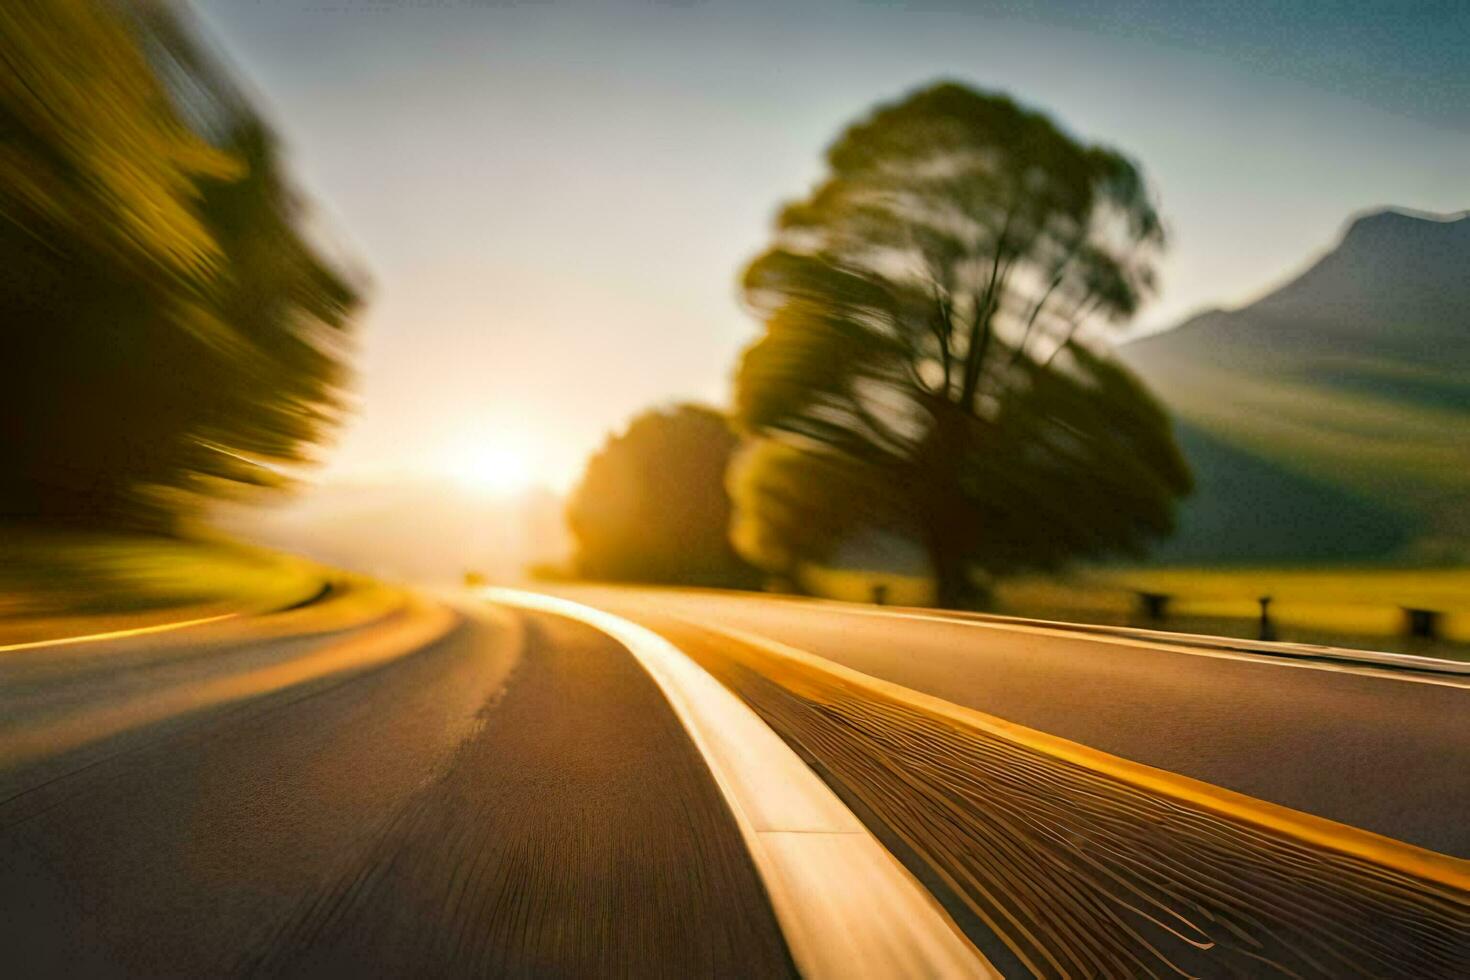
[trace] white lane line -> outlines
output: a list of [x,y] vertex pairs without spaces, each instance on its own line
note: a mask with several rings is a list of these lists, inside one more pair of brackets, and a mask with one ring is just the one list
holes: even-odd
[[0,653],[103,641],[135,636],[160,633],[237,617],[241,613],[232,612],[211,616],[126,629],[4,645],[0,645]]
[[[779,598],[765,600],[785,605],[817,607],[847,615],[937,623],[943,625],[1017,633],[1211,658],[1363,676],[1379,679],[1464,689],[1470,688],[1470,677],[1442,676],[1404,672],[1420,666],[1413,661],[1428,660],[1433,666],[1425,668],[1454,675],[1470,673],[1470,665],[1459,662],[1375,652],[1372,659],[1356,656],[1356,651],[1335,652],[1336,648],[1322,648],[1327,652],[1290,650],[1256,653],[1238,649],[1190,645],[1188,640],[1173,643],[1140,636],[1099,632],[1085,628],[1070,628],[1068,624],[1045,626],[1023,623],[984,620],[943,614],[859,607],[836,601]],[[1330,660],[1309,660],[1304,657],[1326,657]],[[1385,666],[1368,666],[1373,660]],[[1202,640],[1218,639],[1203,635]]]
[[1133,627],[1040,620],[1032,618],[956,611],[918,611],[910,609],[866,609],[858,607],[846,610],[861,615],[891,615],[902,618],[917,617],[952,623],[1052,630],[1087,636],[1105,636],[1154,644],[1200,648],[1273,658],[1319,658],[1362,665],[1380,665],[1397,669],[1418,670],[1458,675],[1470,675],[1470,662],[1437,657],[1364,649],[1344,648],[1286,641],[1269,641]]
[[491,587],[477,593],[487,600],[572,618],[599,629],[626,647],[657,683],[699,749],[723,793],[764,883],[797,968],[810,980],[868,977],[1000,977],[999,973],[963,935],[933,897],[882,846],[842,802],[748,706],[658,633],[610,613],[550,595]]

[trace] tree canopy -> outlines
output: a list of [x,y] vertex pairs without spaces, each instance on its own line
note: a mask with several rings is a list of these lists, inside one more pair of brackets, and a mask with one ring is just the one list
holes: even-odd
[[1074,138],[1047,117],[1001,96],[943,82],[881,107],[846,130],[827,153],[827,175],[810,194],[780,210],[773,246],[746,268],[742,284],[747,303],[764,321],[764,335],[745,353],[737,379],[736,421],[756,439],[731,476],[737,510],[735,540],[746,557],[768,570],[790,571],[800,561],[822,561],[850,537],[872,528],[909,535],[928,549],[943,602],[962,602],[972,571],[997,574],[1137,549],[1171,527],[1174,500],[1189,488],[1189,476],[1165,415],[1135,377],[1105,353],[1099,339],[1129,318],[1151,291],[1164,233],[1145,178],[1124,154]]
[[0,9],[0,123],[0,309],[5,357],[0,359],[0,518],[165,528],[204,496],[244,486],[277,485],[329,430],[340,407],[347,338],[357,291],[304,237],[300,205],[282,175],[274,137],[167,4],[57,0]]
[[729,539],[731,507],[724,481],[729,461],[739,442],[723,414],[697,405],[679,405],[668,409],[648,411],[637,417],[623,434],[613,436],[589,461],[582,480],[568,503],[568,521],[576,543],[575,571],[590,578],[723,586],[753,586],[758,577],[733,551]]

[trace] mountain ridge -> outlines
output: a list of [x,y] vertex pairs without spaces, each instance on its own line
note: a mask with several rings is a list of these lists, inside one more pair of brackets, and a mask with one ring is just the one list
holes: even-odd
[[[1175,414],[1200,487],[1181,515],[1181,534],[1160,551],[1165,558],[1280,561],[1380,558],[1395,560],[1466,560],[1470,553],[1470,409],[1470,211],[1439,215],[1387,207],[1355,214],[1332,246],[1295,275],[1242,307],[1201,310],[1174,328],[1128,342],[1118,352]],[[1226,528],[1265,526],[1276,529],[1253,550],[1219,539]],[[1280,508],[1290,519],[1272,519],[1271,472],[1279,473]],[[1256,473],[1245,495],[1231,470],[1244,467]],[[1323,546],[1336,532],[1343,539],[1337,555]]]

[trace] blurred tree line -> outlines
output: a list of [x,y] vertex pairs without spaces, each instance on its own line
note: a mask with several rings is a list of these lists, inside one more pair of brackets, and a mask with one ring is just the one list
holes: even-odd
[[358,292],[302,235],[302,209],[285,180],[273,135],[168,4],[151,0],[123,4],[88,0],[51,0],[0,6],[0,281],[4,357],[0,357],[0,519],[166,531],[207,496],[280,483],[334,424],[341,408],[347,335]]
[[739,440],[721,413],[701,406],[683,405],[642,414],[590,459],[583,478],[568,507],[568,522],[578,545],[573,572],[586,578],[740,587],[758,587],[761,576],[735,553],[727,531],[731,521],[731,505],[723,480]]
[[[904,537],[925,549],[942,605],[967,605],[985,579],[1116,554],[1134,555],[1171,530],[1175,503],[1191,486],[1167,416],[1137,379],[1105,351],[1105,333],[1126,323],[1150,292],[1165,234],[1138,166],[1116,150],[1078,140],[1045,116],[1001,96],[943,82],[881,107],[847,129],[827,152],[827,175],[810,194],[779,211],[774,242],[743,273],[742,294],[765,328],[739,364],[731,423],[744,442],[738,452],[710,449],[733,460],[728,470],[680,468],[689,447],[683,436],[652,446],[655,429],[641,434],[639,471],[658,475],[657,499],[671,506],[683,493],[723,501],[701,511],[703,540],[727,534],[741,558],[763,572],[798,582],[802,566],[830,563],[867,539]],[[620,538],[603,527],[595,547],[579,520],[603,490],[591,468],[572,505],[572,526],[585,554],[603,554],[613,539],[624,563],[667,552],[678,542],[630,509]],[[604,471],[628,448],[613,442],[593,463]],[[660,558],[658,578],[679,581],[685,572]],[[628,578],[601,558],[585,573]],[[730,443],[710,427],[715,446]]]

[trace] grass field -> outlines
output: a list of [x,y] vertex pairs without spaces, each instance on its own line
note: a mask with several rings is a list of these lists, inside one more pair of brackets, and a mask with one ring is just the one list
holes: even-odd
[[322,568],[304,560],[232,543],[149,536],[103,535],[0,526],[0,619],[136,614],[190,607],[260,610],[288,605],[317,593],[325,582]]
[[[1002,583],[995,595],[995,611],[1050,618],[1139,625],[1249,637],[1257,634],[1259,612],[1258,597],[1270,596],[1270,618],[1282,639],[1419,652],[1428,646],[1447,648],[1470,643],[1470,569],[1290,568],[1164,568],[1101,570],[1063,580],[1030,578]],[[1406,607],[1434,610],[1441,614],[1442,643],[1430,644],[1404,636]],[[1140,591],[1169,595],[1169,605],[1163,622],[1145,622],[1137,605]],[[1443,649],[1436,652],[1453,654],[1458,651]]]
[[[1074,622],[1143,626],[1160,629],[1252,638],[1258,636],[1259,597],[1271,596],[1271,620],[1281,640],[1470,658],[1470,568],[1412,569],[1353,567],[1325,568],[1177,568],[1097,569],[1062,577],[1023,577],[999,582],[986,609],[1001,614]],[[803,575],[803,586],[816,594],[851,601],[871,601],[875,584],[886,586],[886,603],[924,605],[932,601],[932,588],[926,579],[856,571],[812,568]],[[1441,612],[1441,640],[1432,643],[1405,636],[1405,607]],[[1170,596],[1165,618],[1156,622],[1141,615],[1138,594],[1146,591]]]

